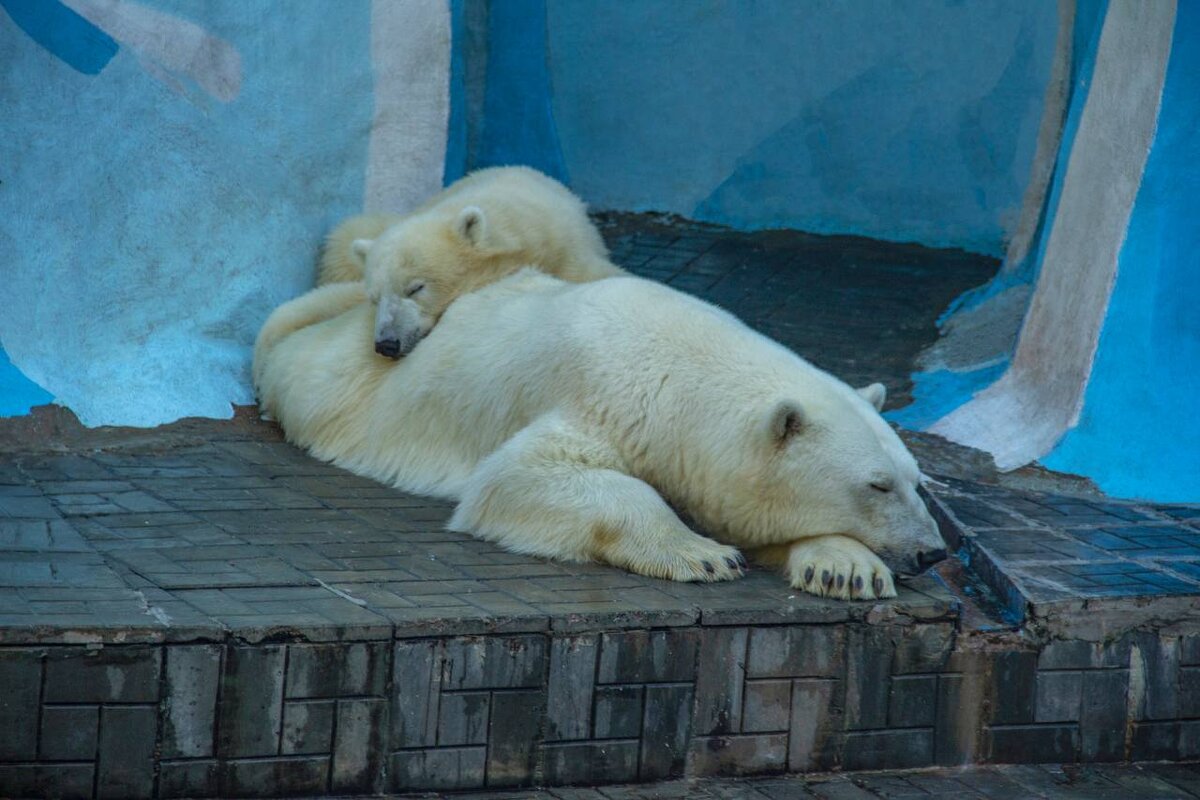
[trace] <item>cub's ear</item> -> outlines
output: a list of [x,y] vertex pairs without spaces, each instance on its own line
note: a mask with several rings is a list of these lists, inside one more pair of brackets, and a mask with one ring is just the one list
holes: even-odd
[[782,401],[772,410],[768,424],[768,431],[773,440],[781,443],[802,431],[805,425],[805,415],[802,408],[796,403],[792,401]]
[[360,263],[365,264],[367,254],[374,240],[364,239],[357,239],[352,242],[350,249],[353,255]]
[[455,225],[456,232],[466,241],[475,246],[481,246],[486,235],[486,218],[483,210],[476,206],[467,206],[460,212]]
[[886,401],[886,387],[881,383],[876,382],[856,390],[859,395],[873,406],[877,411],[881,411]]

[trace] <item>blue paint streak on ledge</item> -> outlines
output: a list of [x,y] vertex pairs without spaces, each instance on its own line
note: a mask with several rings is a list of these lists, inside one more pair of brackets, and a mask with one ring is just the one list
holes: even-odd
[[977,392],[990,385],[1002,375],[1009,363],[1007,359],[1000,362],[967,372],[953,372],[945,369],[914,374],[913,402],[907,406],[884,413],[885,418],[909,429],[920,430],[926,428],[971,398]]
[[0,6],[4,7],[13,22],[41,46],[78,72],[89,75],[99,74],[120,49],[117,42],[81,16],[56,0],[0,0]]
[[0,417],[9,417],[26,415],[33,407],[51,403],[54,399],[51,394],[25,376],[10,360],[4,350],[0,347]]

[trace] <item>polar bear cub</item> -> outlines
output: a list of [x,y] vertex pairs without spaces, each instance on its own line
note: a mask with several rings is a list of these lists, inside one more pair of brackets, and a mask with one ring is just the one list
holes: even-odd
[[405,355],[426,335],[452,300],[529,264],[569,281],[581,282],[627,274],[608,260],[607,250],[582,201],[560,183],[527,167],[499,167],[481,170],[464,177],[408,215],[366,215],[347,220],[328,237],[317,284],[365,280],[368,297],[377,310],[374,340],[377,353],[395,358]]
[[[919,471],[911,455],[878,413],[883,387],[872,386],[861,394],[713,306],[653,282],[628,277],[573,285],[528,269],[455,300],[421,346],[400,362],[378,358],[360,345],[375,323],[369,306],[344,303],[325,286],[280,308],[276,314],[310,322],[258,351],[256,369],[262,406],[279,420],[290,440],[352,471],[404,489],[458,500],[450,525],[515,551],[566,560],[600,560],[641,574],[677,580],[722,580],[742,574],[740,549],[783,568],[793,586],[816,594],[861,600],[895,595],[892,573],[915,574],[946,555],[937,528],[917,493]],[[689,529],[673,509],[684,511],[713,539]]]

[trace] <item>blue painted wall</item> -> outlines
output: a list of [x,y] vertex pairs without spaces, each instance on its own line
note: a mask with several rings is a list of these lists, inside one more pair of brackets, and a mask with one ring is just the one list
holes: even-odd
[[1106,491],[1115,495],[1190,502],[1200,501],[1200,415],[1196,411],[1200,390],[1200,313],[1196,312],[1200,289],[1200,229],[1194,199],[1200,195],[1200,51],[1200,3],[1180,2],[1157,130],[1131,219],[1079,424],[1044,461],[1051,468],[1089,475]]
[[1001,254],[1006,231],[1016,218],[1032,158],[1057,25],[1054,3],[917,1],[667,0],[617,4],[600,0],[519,0],[490,4],[486,111],[480,144],[466,159],[471,167],[514,162],[535,163],[568,180],[594,207],[667,211],[744,228],[791,227],[817,232],[842,232]]
[[[308,0],[300,13],[281,13],[277,4],[154,0],[139,5],[200,27],[231,45],[240,57],[241,86],[226,103],[195,82],[123,44],[115,49],[74,19],[83,34],[64,44],[62,20],[75,16],[53,1],[4,0],[0,12],[0,92],[4,131],[0,142],[0,257],[6,268],[0,291],[0,344],[26,377],[75,411],[85,423],[152,425],[191,415],[229,417],[232,402],[253,402],[248,371],[251,342],[270,309],[312,286],[314,258],[321,236],[338,220],[361,209],[374,84],[370,60],[370,4],[365,0]],[[29,400],[15,400],[0,413],[20,412]]]
[[[1104,17],[1109,0],[1081,0],[1077,3],[1073,31],[1070,93],[1053,173],[1034,241],[1022,263],[1007,263],[994,279],[961,295],[954,300],[938,320],[940,327],[956,314],[973,309],[1012,287],[1033,284],[1037,279],[1047,243],[1047,221],[1052,220],[1057,209],[1075,136],[1087,97]],[[908,406],[887,412],[887,418],[908,428],[925,429],[969,401],[980,391],[994,383],[1008,367],[1010,359],[1006,357],[1000,361],[990,361],[962,371],[939,370],[913,373],[913,400]]]

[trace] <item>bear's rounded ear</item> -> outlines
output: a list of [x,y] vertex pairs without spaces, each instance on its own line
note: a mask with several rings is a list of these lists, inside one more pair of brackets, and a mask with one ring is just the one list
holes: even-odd
[[360,262],[365,264],[367,254],[374,240],[364,239],[357,239],[352,242],[350,249],[352,253]]
[[805,415],[803,409],[796,403],[792,401],[782,401],[772,411],[769,421],[768,430],[773,440],[782,443],[802,430],[805,424]]
[[881,411],[886,401],[886,387],[881,383],[876,382],[856,390],[859,395],[873,406],[877,411]]
[[486,233],[486,218],[482,209],[476,206],[467,206],[460,212],[456,222],[456,231],[464,240],[475,246],[480,246]]

